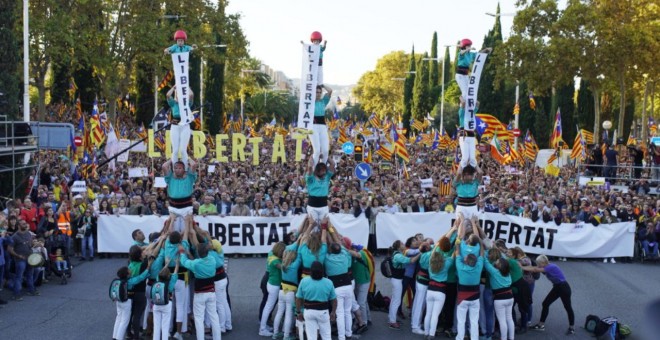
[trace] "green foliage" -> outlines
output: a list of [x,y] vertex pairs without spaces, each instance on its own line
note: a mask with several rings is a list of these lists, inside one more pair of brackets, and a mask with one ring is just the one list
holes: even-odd
[[256,93],[246,102],[245,109],[246,116],[254,121],[257,119],[261,122],[269,122],[274,118],[279,122],[283,122],[287,124],[291,123],[297,118],[298,108],[298,104],[296,97],[287,92],[265,90],[261,90]]
[[408,131],[410,128],[410,119],[412,115],[412,107],[413,89],[415,81],[416,71],[416,63],[415,58],[414,45],[410,56],[408,72],[406,76],[404,84],[403,105],[403,116],[404,126]]
[[452,74],[453,69],[451,65],[450,55],[449,51],[449,47],[446,47],[443,59],[444,69],[444,82],[445,90],[449,84],[454,78],[452,77],[453,73]]
[[593,95],[591,91],[589,82],[584,79],[581,79],[578,91],[577,98],[577,105],[575,109],[575,113],[579,126],[593,132],[594,121],[595,117]]
[[574,100],[575,96],[575,91],[574,84],[570,83],[560,87],[556,91],[555,98],[556,106],[561,111],[563,139],[571,147],[577,132],[576,121],[574,116],[575,108],[575,104]]
[[20,78],[18,77],[19,59],[18,41],[16,35],[12,34],[12,30],[15,24],[18,11],[21,7],[19,2],[15,1],[0,1],[0,44],[3,48],[0,48],[0,91],[3,95],[0,98],[0,103],[3,107],[2,114],[6,114],[13,118],[21,116],[18,105],[20,98]]
[[[432,40],[431,51],[430,70],[429,81],[430,79],[429,88],[434,89],[439,88],[440,83],[440,79],[438,56],[437,36],[437,32],[434,32]],[[435,101],[437,98],[437,94],[431,98]]]
[[402,78],[406,71],[406,65],[409,56],[404,51],[394,51],[380,58],[377,62],[375,70],[366,72],[358,81],[357,85],[353,89],[353,95],[358,98],[364,110],[368,112],[374,112],[382,117],[387,114],[399,113],[402,112],[404,85],[401,80],[393,79],[394,78]]
[[482,48],[492,48],[493,51],[486,60],[486,64],[482,73],[478,96],[479,103],[479,110],[486,113],[490,113],[494,115],[502,121],[508,120],[511,116],[514,104],[512,98],[506,95],[505,81],[502,79],[496,79],[496,69],[504,67],[505,62],[500,56],[506,52],[502,49],[502,38],[500,18],[500,9],[498,4],[494,26],[484,38],[484,43]]
[[413,94],[412,119],[421,120],[430,112],[433,106],[431,104],[431,93],[429,87],[429,62],[422,59],[429,57],[427,53],[424,53],[423,57],[418,61],[416,78],[414,83]]

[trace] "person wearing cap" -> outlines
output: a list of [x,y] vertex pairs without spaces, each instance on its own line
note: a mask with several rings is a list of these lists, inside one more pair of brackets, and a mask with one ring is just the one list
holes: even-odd
[[185,31],[181,30],[177,30],[174,35],[175,44],[169,47],[164,49],[164,54],[172,54],[186,52],[190,52],[198,48],[196,44],[186,45],[185,43],[187,39],[187,35]]

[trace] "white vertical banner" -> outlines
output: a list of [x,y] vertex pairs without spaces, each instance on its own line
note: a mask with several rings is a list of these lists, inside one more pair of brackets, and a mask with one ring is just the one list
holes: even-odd
[[172,59],[176,86],[176,92],[181,120],[178,125],[185,125],[193,122],[189,99],[190,91],[189,64],[189,52],[181,52],[179,53],[175,53],[171,55]]
[[465,130],[472,131],[476,130],[476,115],[477,97],[481,74],[488,56],[488,53],[477,53],[477,55],[473,65],[472,71],[469,78],[464,119],[464,126]]
[[316,91],[318,71],[318,66],[320,54],[320,45],[310,44],[303,44],[302,51],[302,66],[300,90],[299,113],[297,123],[297,128],[311,130],[313,123],[314,110],[316,97]]

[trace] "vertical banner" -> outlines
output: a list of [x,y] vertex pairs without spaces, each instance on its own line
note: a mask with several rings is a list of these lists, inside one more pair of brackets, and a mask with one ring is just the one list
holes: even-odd
[[171,55],[172,59],[176,85],[176,92],[181,120],[178,125],[185,125],[192,122],[192,114],[190,108],[190,104],[189,97],[190,93],[189,70],[189,52],[179,52]]
[[311,130],[313,123],[314,110],[316,97],[316,91],[318,71],[318,66],[320,54],[320,45],[308,44],[303,44],[302,55],[302,68],[300,90],[299,113],[297,123],[297,128]]
[[472,131],[476,129],[476,116],[477,97],[481,74],[488,56],[488,53],[477,53],[469,79],[468,86],[464,122],[464,126],[465,130]]

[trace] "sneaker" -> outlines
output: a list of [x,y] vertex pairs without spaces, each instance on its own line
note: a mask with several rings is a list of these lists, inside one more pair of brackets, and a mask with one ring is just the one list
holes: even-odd
[[545,326],[541,324],[537,324],[535,325],[530,329],[532,329],[538,331],[545,331]]
[[448,338],[454,338],[456,337],[456,333],[451,330],[452,329],[448,329],[444,331],[445,336]]
[[393,323],[388,323],[389,328],[392,329],[396,330],[400,330],[400,324],[397,322]]
[[423,331],[425,330],[419,329],[413,329],[412,332],[414,334],[421,335],[425,335],[427,334]]
[[565,335],[569,336],[567,335],[574,335],[575,333],[575,329],[573,327],[569,327],[565,334]]
[[176,332],[173,337],[177,340],[183,340],[183,336],[180,334],[182,333]]
[[616,262],[614,258],[611,258],[610,261],[612,264],[616,264]]
[[435,339],[435,336],[428,335],[424,338],[428,340]]
[[34,296],[40,296],[40,292],[36,290],[33,292],[28,292],[27,295]]
[[608,263],[608,259],[606,257],[603,261],[603,263]]
[[273,335],[273,333],[271,331],[267,330],[262,330],[260,331],[259,332],[259,336],[266,337],[272,337]]
[[367,324],[362,324],[364,325],[358,326],[358,327],[355,331],[356,334],[361,334],[365,332],[368,328]]
[[23,301],[23,297],[19,296],[12,296],[11,300],[16,301]]
[[283,332],[280,332],[276,333],[272,335],[272,339],[275,340],[283,339],[284,335]]
[[81,257],[80,256],[79,261],[85,261],[87,260],[83,257]]

